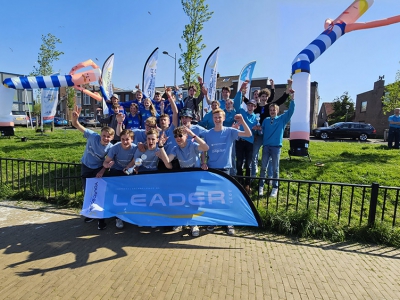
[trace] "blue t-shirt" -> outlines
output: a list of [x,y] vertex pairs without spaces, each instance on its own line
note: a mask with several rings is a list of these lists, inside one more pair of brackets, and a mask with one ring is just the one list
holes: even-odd
[[200,162],[199,155],[201,151],[198,150],[199,144],[196,142],[192,142],[192,141],[188,139],[187,141],[187,145],[186,146],[182,148],[177,145],[172,149],[171,154],[173,154],[178,160],[181,168],[201,167],[200,166]]
[[174,137],[173,131],[175,128],[175,127],[172,123],[168,128],[167,130],[163,131],[161,131],[159,136],[161,137],[161,136],[164,131],[165,136],[168,137],[168,138],[165,144],[164,143],[164,148],[167,154],[169,154],[173,148],[173,147],[177,146],[177,144]]
[[213,114],[211,110],[210,112],[208,112],[198,124],[203,127],[207,129],[215,128],[214,127],[215,125],[213,119]]
[[[241,108],[240,111],[240,113],[248,126],[252,132],[253,133],[252,136],[248,137],[243,137],[241,138],[251,143],[255,142],[254,141],[254,134],[256,131],[251,129],[258,124],[258,122],[254,113],[250,114],[246,111]],[[242,131],[244,130],[243,125],[242,126],[241,124],[239,129]]]
[[125,118],[124,123],[125,129],[140,129],[141,127],[141,118],[139,114],[137,114],[134,116],[133,116],[130,114]]
[[[400,116],[398,117],[395,115],[391,115],[393,116],[389,116],[388,121],[391,122],[400,122]],[[389,124],[389,127],[396,128],[400,128],[400,125],[398,124]]]
[[263,138],[263,146],[269,146],[282,147],[282,143],[284,130],[286,125],[290,120],[291,116],[292,116],[294,111],[295,105],[294,101],[291,101],[289,107],[287,111],[281,115],[277,116],[273,119],[270,117],[265,118],[262,124]]
[[110,143],[105,146],[101,144],[101,136],[97,133],[89,129],[85,129],[83,136],[87,139],[86,147],[82,157],[81,162],[86,166],[91,169],[96,169],[102,166],[106,156],[108,152],[113,145]]
[[146,134],[145,129],[132,129],[132,130],[134,133],[134,139],[133,143],[137,145],[139,143],[145,143],[147,139],[147,138]]
[[[171,104],[167,100],[163,103],[165,104],[164,111],[164,113],[169,115],[170,119],[170,123],[172,124],[173,111],[172,110]],[[178,116],[179,114],[179,113],[183,107],[183,103],[181,101],[177,101],[175,102],[178,110]]]
[[122,142],[119,142],[112,146],[107,155],[107,156],[111,158],[114,162],[112,169],[119,170],[123,170],[132,160],[137,149],[136,145],[132,143],[129,149],[123,149],[121,143]]
[[156,148],[152,150],[146,149],[146,151],[144,152],[136,151],[134,155],[134,159],[136,160],[136,158],[141,158],[144,153],[147,157],[143,160],[142,164],[139,168],[139,172],[153,171],[158,169],[157,168],[159,158],[156,156],[156,152],[159,151],[158,146],[156,146]]
[[236,113],[235,109],[234,109],[229,112],[225,109],[224,108],[225,116],[225,121],[223,122],[223,126],[230,127],[233,125],[234,121],[234,117],[236,114]]
[[140,102],[136,99],[135,98],[132,102],[137,104],[138,106],[139,112],[145,109],[143,103],[143,99],[142,102]]
[[[149,110],[143,109],[145,110],[141,110],[140,113],[142,119],[141,120],[141,127],[144,128],[145,128],[145,123],[148,118],[153,116],[150,111],[151,110]],[[158,121],[159,115],[156,111],[156,115],[155,116],[157,119]]]
[[191,125],[190,129],[195,135],[203,138],[204,134],[208,131],[203,127],[198,125]]
[[165,100],[158,101],[154,100],[152,100],[153,106],[155,107],[156,111],[159,114],[157,115],[161,115],[161,111],[160,106],[162,102],[163,104],[163,101],[165,106],[165,103],[166,105]]
[[208,154],[208,159],[207,164],[210,168],[223,169],[227,169],[232,168],[232,158],[231,160],[232,153],[232,149],[234,145],[234,141],[238,138],[239,130],[235,128],[227,127],[223,127],[221,131],[215,131],[215,127],[204,134],[204,139],[209,147]]

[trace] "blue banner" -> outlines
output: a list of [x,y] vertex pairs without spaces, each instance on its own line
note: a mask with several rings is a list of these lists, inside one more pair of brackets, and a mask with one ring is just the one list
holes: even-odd
[[137,175],[112,177],[94,178],[87,179],[84,201],[81,214],[87,217],[96,218],[104,218],[117,217],[126,222],[142,226],[169,226],[192,225],[232,225],[261,226],[261,220],[255,208],[248,195],[236,180],[222,172],[216,171],[205,171],[198,169],[191,170],[180,170],[161,173],[145,173]]

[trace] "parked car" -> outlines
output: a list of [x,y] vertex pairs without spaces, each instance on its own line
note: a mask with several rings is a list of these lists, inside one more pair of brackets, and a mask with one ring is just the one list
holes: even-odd
[[[66,126],[68,125],[68,121],[60,117],[54,117],[54,123],[55,126]],[[37,119],[36,117],[32,117],[31,120],[33,126],[36,126]],[[53,120],[45,120],[44,119],[43,124],[51,124],[53,121]],[[41,122],[40,118],[39,121],[39,127],[41,123]]]
[[12,113],[14,125],[22,125],[26,126],[28,122],[29,125],[29,118],[26,113],[25,111],[12,111]]
[[327,127],[322,127],[314,129],[313,133],[316,138],[326,139],[333,138],[351,138],[355,139],[357,138],[361,141],[365,141],[369,138],[376,138],[376,131],[374,127],[370,124],[357,122],[339,122]]
[[101,125],[99,121],[94,117],[79,117],[78,120],[83,126],[88,127],[100,127]]
[[54,125],[57,126],[66,126],[68,125],[68,121],[60,117],[54,117]]

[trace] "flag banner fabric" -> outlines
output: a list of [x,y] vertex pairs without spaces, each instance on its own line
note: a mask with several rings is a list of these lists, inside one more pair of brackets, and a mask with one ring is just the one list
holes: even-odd
[[17,91],[12,89],[7,88],[2,85],[0,85],[0,104],[2,109],[0,111],[0,126],[12,126],[14,125],[13,121],[12,110],[14,99],[19,99],[15,96],[17,96]]
[[81,211],[82,215],[92,218],[104,218],[117,217],[126,222],[142,226],[169,226],[192,225],[230,225],[261,226],[261,219],[249,196],[237,181],[224,173],[217,170],[204,171],[199,169],[168,171],[170,172],[144,173],[136,175],[96,178],[87,178],[83,207]]
[[[203,74],[203,82],[205,86],[208,90],[208,94],[209,98],[211,101],[215,100],[216,89],[217,81],[217,69],[218,57],[219,47],[217,47],[210,55],[207,59],[204,67]],[[203,117],[205,113],[204,108],[208,107],[209,106],[206,99],[204,97],[203,104]]]
[[111,54],[106,60],[103,65],[102,70],[102,85],[100,85],[100,88],[103,96],[102,107],[104,116],[109,114],[109,110],[107,104],[106,105],[106,100],[110,100],[111,97],[113,93],[112,79],[112,75],[114,62],[114,54]]
[[[240,74],[238,84],[238,92],[241,86],[244,81],[249,80],[249,82],[247,85],[247,90],[245,95],[244,95],[247,99],[251,100],[250,95],[250,90],[252,77],[253,73],[256,63],[256,61],[253,61],[244,66]],[[242,108],[247,111],[247,107],[245,103],[242,103]]]
[[42,89],[41,96],[41,115],[43,120],[53,120],[56,113],[57,106],[58,100],[58,88],[44,88],[46,89]]
[[144,67],[143,74],[143,82],[142,91],[145,95],[151,99],[155,98],[154,97],[155,91],[155,83],[157,67],[158,57],[158,46],[151,54],[147,60]]

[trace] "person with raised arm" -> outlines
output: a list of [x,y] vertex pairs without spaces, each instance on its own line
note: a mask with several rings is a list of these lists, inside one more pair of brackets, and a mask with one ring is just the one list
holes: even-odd
[[[239,130],[238,128],[222,126],[225,119],[225,112],[221,109],[217,109],[213,111],[213,119],[215,127],[203,134],[204,140],[209,147],[207,152],[207,156],[202,156],[201,167],[204,170],[211,168],[219,170],[229,175],[229,171],[232,166],[232,162],[231,158],[235,140],[239,137],[249,137],[253,134],[241,114],[237,114],[234,119],[238,126],[242,126],[244,130]],[[229,225],[226,232],[230,235],[234,235],[235,231],[233,226]],[[216,226],[208,226],[207,230],[212,232]]]
[[[81,113],[81,109],[77,105],[72,113],[72,125],[78,130],[83,133],[83,135],[87,140],[86,146],[81,161],[81,173],[82,183],[84,191],[86,187],[86,178],[100,178],[105,174],[106,169],[103,165],[106,156],[112,146],[111,142],[114,138],[115,130],[107,126],[102,128],[100,134],[84,127],[79,123],[78,119]],[[98,219],[98,229],[102,230],[106,228],[106,224],[103,219]],[[93,218],[86,217],[85,220],[86,223],[93,221]]]

